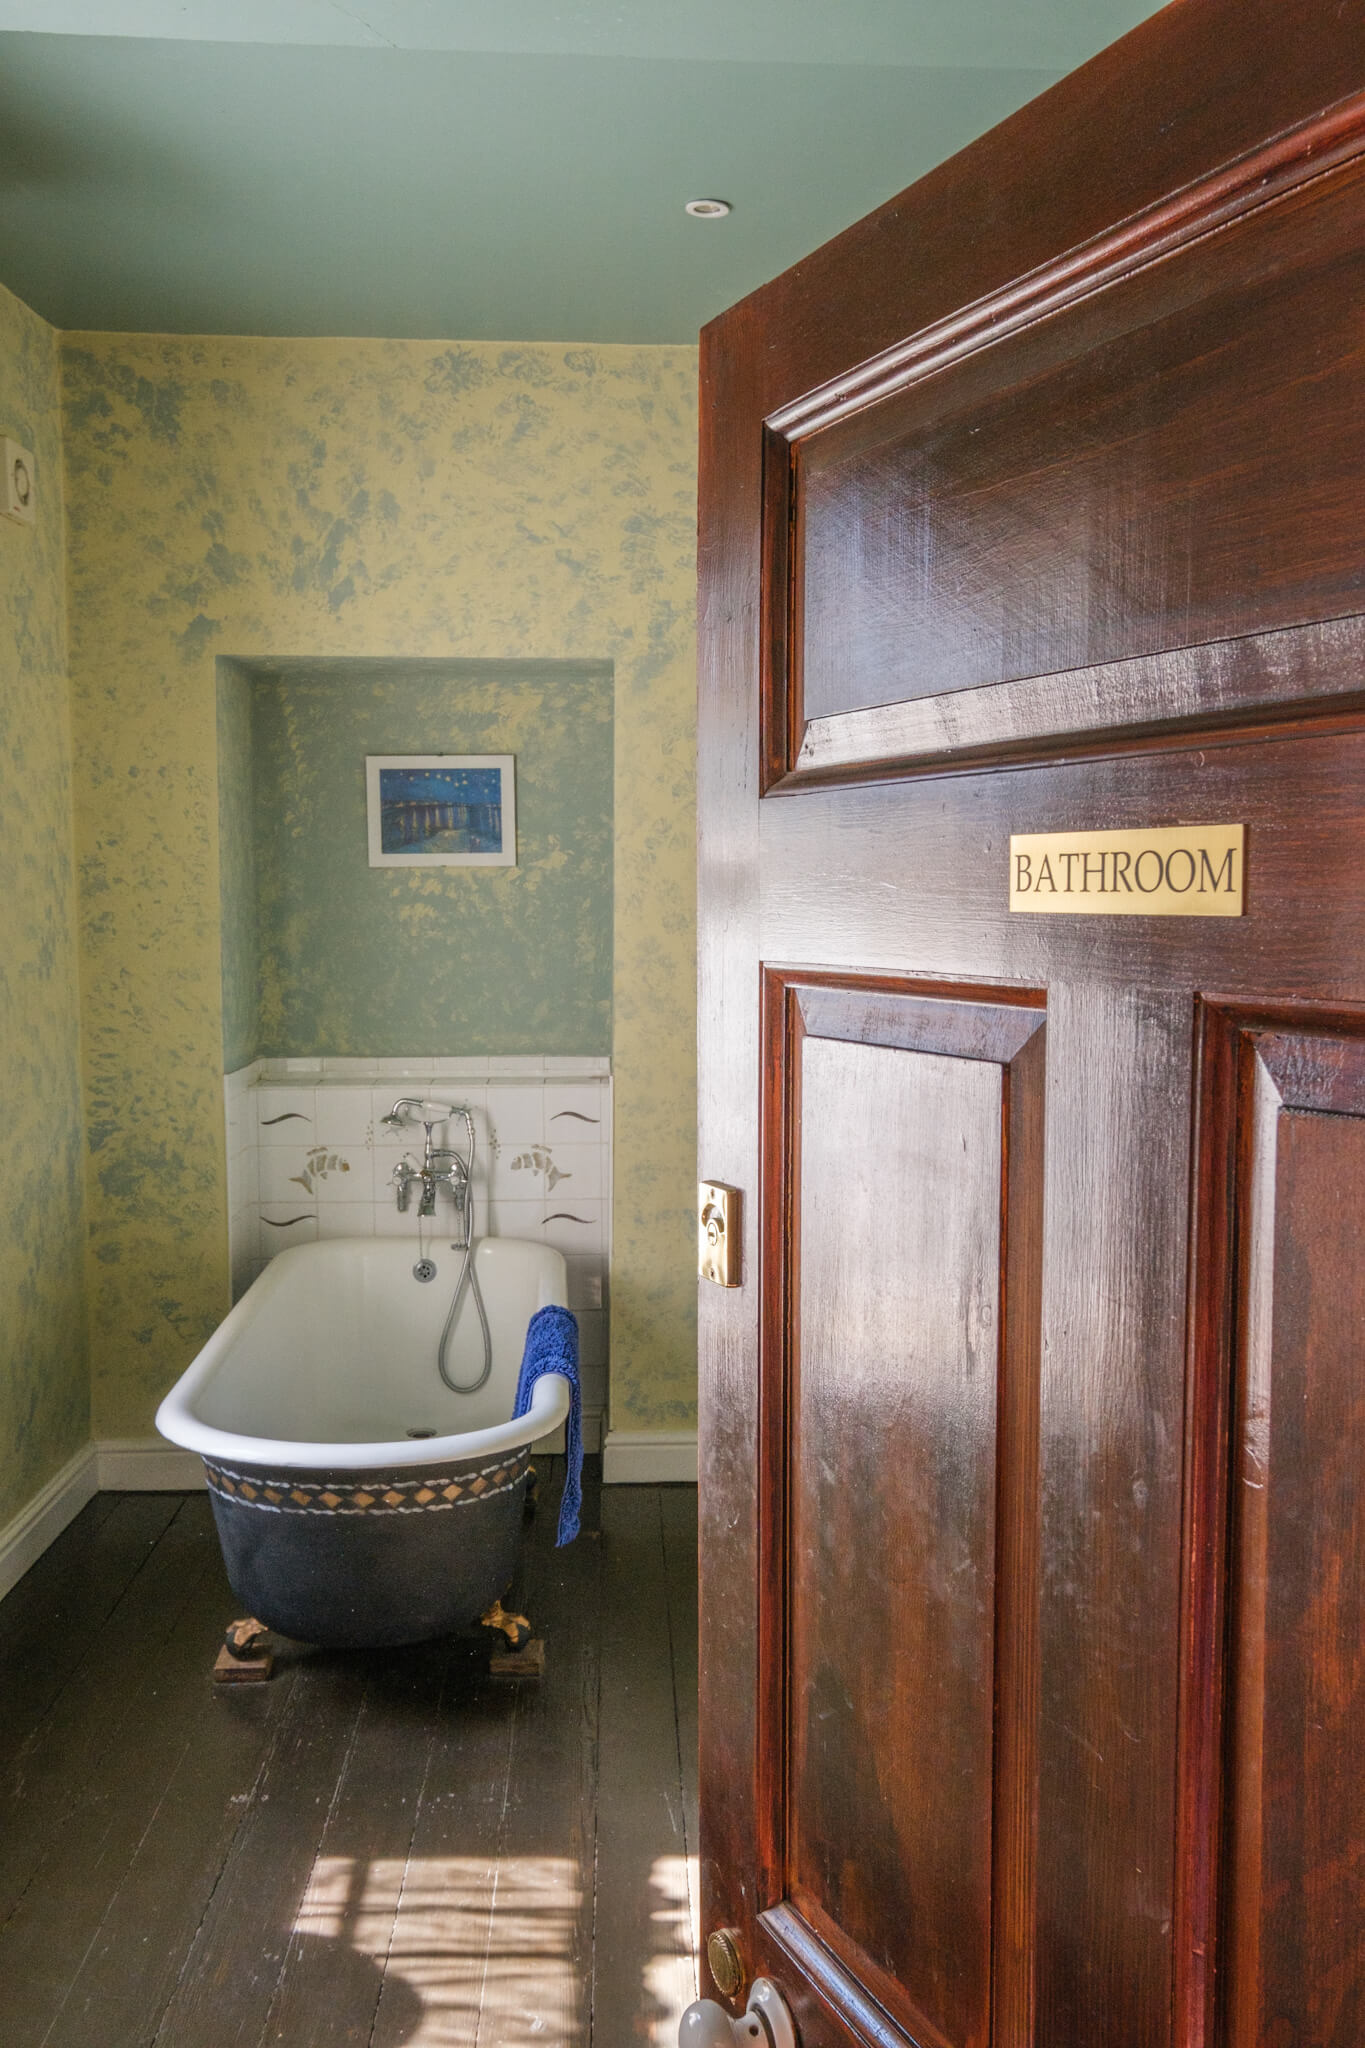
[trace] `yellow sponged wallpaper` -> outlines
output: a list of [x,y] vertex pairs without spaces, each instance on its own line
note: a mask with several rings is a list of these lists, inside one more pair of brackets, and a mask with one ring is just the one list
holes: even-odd
[[88,1438],[89,1404],[84,1312],[83,1170],[71,797],[71,753],[66,678],[62,487],[57,334],[0,288],[0,433],[33,451],[36,494],[36,519],[31,526],[0,518],[0,962],[0,1528],[17,1512]]
[[90,1134],[91,1340],[97,1436],[147,1433],[157,1401],[228,1306],[222,1115],[215,662],[218,657],[571,659],[614,665],[613,1041],[616,1115],[611,1424],[626,1429],[687,1427],[694,1412],[694,831],[695,351],[683,348],[68,335],[63,341],[86,1088]]

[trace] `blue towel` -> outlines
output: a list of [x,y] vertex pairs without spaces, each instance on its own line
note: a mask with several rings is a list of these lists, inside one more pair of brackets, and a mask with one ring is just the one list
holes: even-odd
[[535,1381],[544,1373],[561,1373],[569,1382],[571,1391],[566,1433],[567,1470],[559,1515],[557,1547],[571,1542],[579,1532],[583,1452],[581,1430],[581,1393],[578,1357],[578,1326],[575,1316],[564,1307],[548,1306],[532,1316],[528,1328],[513,1417],[525,1415],[531,1406]]

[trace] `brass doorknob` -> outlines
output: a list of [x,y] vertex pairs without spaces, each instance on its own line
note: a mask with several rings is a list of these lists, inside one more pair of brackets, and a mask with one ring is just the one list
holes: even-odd
[[715,1984],[725,1997],[733,1997],[740,1989],[744,1979],[743,1963],[739,1948],[737,1931],[727,1928],[714,1930],[709,1936],[706,1947],[708,1965]]

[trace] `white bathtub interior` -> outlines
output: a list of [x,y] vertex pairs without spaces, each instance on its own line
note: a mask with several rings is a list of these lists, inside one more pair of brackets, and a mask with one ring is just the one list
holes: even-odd
[[[477,1394],[459,1395],[442,1385],[436,1363],[438,1344],[463,1259],[445,1238],[427,1246],[437,1277],[426,1283],[412,1277],[413,1250],[399,1240],[335,1239],[285,1252],[273,1261],[215,1334],[165,1403],[159,1422],[178,1442],[213,1455],[227,1452],[203,1432],[225,1432],[242,1446],[254,1440],[314,1447],[402,1443],[404,1460],[420,1461],[432,1448],[407,1433],[419,1429],[444,1439],[505,1424],[511,1419],[527,1324],[537,1309],[566,1301],[564,1258],[550,1247],[518,1240],[485,1238],[476,1243],[475,1263],[489,1319],[493,1365],[488,1383]],[[476,1379],[483,1363],[482,1337],[471,1293],[466,1289],[447,1359],[454,1378]]]

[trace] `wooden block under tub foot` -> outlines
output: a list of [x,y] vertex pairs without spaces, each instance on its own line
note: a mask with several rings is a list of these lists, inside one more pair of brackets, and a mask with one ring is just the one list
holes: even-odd
[[519,1650],[501,1649],[492,1651],[489,1660],[489,1675],[506,1679],[521,1679],[538,1678],[544,1674],[545,1646],[543,1639],[533,1638]]
[[247,1657],[236,1657],[224,1646],[219,1652],[213,1668],[213,1681],[218,1684],[260,1683],[270,1680],[273,1670],[273,1652],[267,1649],[258,1654]]

